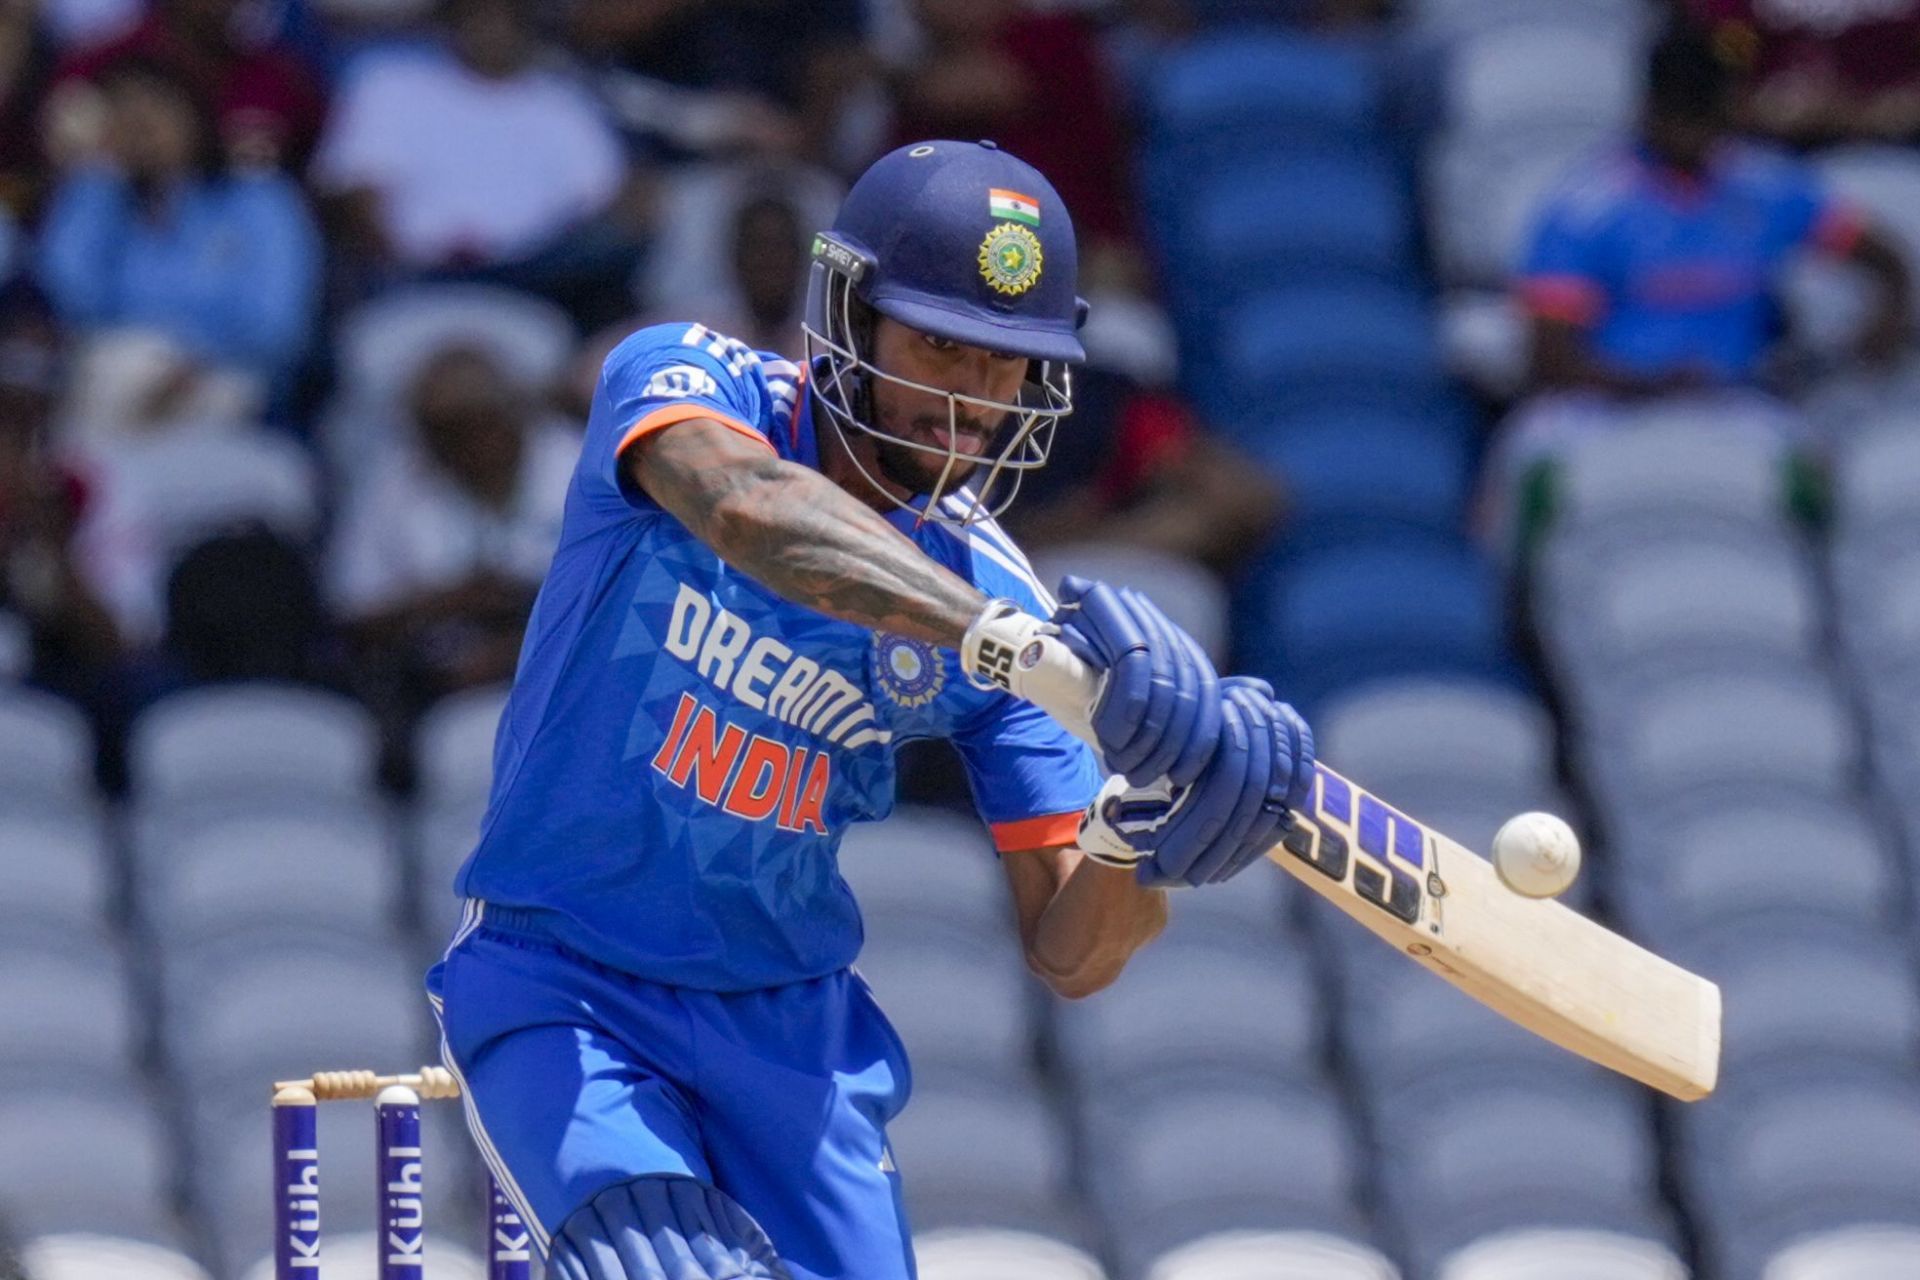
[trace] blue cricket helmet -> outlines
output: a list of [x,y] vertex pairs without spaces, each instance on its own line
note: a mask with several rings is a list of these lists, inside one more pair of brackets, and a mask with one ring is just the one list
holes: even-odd
[[[948,474],[985,473],[973,488],[941,482],[923,508],[928,519],[949,518],[953,494],[964,495],[965,521],[1005,509],[1023,473],[1045,464],[1054,425],[1072,408],[1069,365],[1086,359],[1079,334],[1088,306],[1077,294],[1077,245],[1070,216],[1052,185],[1036,169],[992,144],[936,140],[899,148],[875,162],[850,189],[831,228],[814,237],[805,326],[815,399],[838,429],[857,431],[901,447],[947,456]],[[870,387],[878,379],[945,396],[945,391],[907,382],[871,364],[865,319],[873,312],[956,343],[1029,358],[1029,378],[1018,403],[988,404],[948,395],[951,413],[964,402],[1009,414],[1012,427],[995,456],[971,459],[878,430],[868,417]]]

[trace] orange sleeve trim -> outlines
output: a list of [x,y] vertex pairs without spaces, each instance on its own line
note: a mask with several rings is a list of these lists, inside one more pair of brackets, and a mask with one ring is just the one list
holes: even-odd
[[1072,844],[1078,834],[1082,811],[1076,810],[1071,812],[991,824],[991,831],[996,850],[1001,853],[1057,847]]
[[1855,208],[1841,204],[1836,204],[1827,208],[1814,225],[1810,237],[1811,242],[1824,252],[1841,257],[1846,257],[1852,254],[1867,230],[1867,221]]
[[679,403],[661,407],[650,412],[635,422],[622,437],[615,451],[617,457],[637,440],[654,432],[687,420],[698,418],[714,421],[750,439],[773,452],[773,445],[760,433],[739,420],[719,413],[707,406],[689,403]]
[[1533,315],[1582,327],[1593,325],[1605,311],[1605,299],[1601,289],[1590,280],[1576,276],[1541,276],[1522,280],[1518,287],[1519,298],[1524,308]]

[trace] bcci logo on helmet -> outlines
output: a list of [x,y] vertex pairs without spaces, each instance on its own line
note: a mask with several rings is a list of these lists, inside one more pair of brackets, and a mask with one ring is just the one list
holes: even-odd
[[1016,296],[1029,290],[1041,276],[1043,264],[1042,248],[1038,237],[1028,228],[1013,222],[1001,222],[988,232],[980,247],[978,261],[982,277],[993,290],[1009,296]]
[[906,637],[882,634],[876,636],[874,643],[877,674],[882,688],[893,701],[904,708],[917,708],[934,700],[944,688],[946,676],[943,662],[931,645]]

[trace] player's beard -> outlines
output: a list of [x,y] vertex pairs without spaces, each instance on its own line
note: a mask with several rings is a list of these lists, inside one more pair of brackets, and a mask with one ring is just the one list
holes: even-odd
[[993,459],[1005,423],[993,428],[979,418],[960,419],[960,426],[982,432],[985,441],[978,456],[958,451],[949,471],[949,460],[935,433],[946,433],[950,424],[945,415],[918,415],[903,427],[894,415],[883,415],[879,429],[892,436],[926,446],[920,449],[880,436],[874,437],[876,463],[883,477],[914,495],[928,495],[945,479],[942,493],[953,493],[979,469],[982,461]]

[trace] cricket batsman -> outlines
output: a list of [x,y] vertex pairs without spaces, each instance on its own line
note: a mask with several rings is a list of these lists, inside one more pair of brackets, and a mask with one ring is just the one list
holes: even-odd
[[[613,350],[600,376],[555,558],[539,595],[496,742],[491,799],[477,846],[458,876],[464,919],[428,985],[476,1140],[556,1276],[569,1280],[906,1280],[916,1269],[886,1129],[910,1091],[904,1049],[853,965],[863,937],[859,912],[835,865],[842,832],[891,811],[898,743],[943,736],[955,744],[1008,880],[1028,966],[1067,998],[1098,991],[1165,925],[1167,887],[1224,881],[1270,848],[1312,777],[1309,729],[1259,681],[1219,678],[1198,646],[1141,595],[1068,578],[1056,603],[994,520],[1071,409],[1069,366],[1083,359],[1074,228],[1043,175],[991,144],[933,141],[891,152],[862,176],[813,248],[803,368],[695,325],[656,325]],[[1054,635],[1102,678],[1091,708],[1030,685],[1017,660],[1039,635]]]

